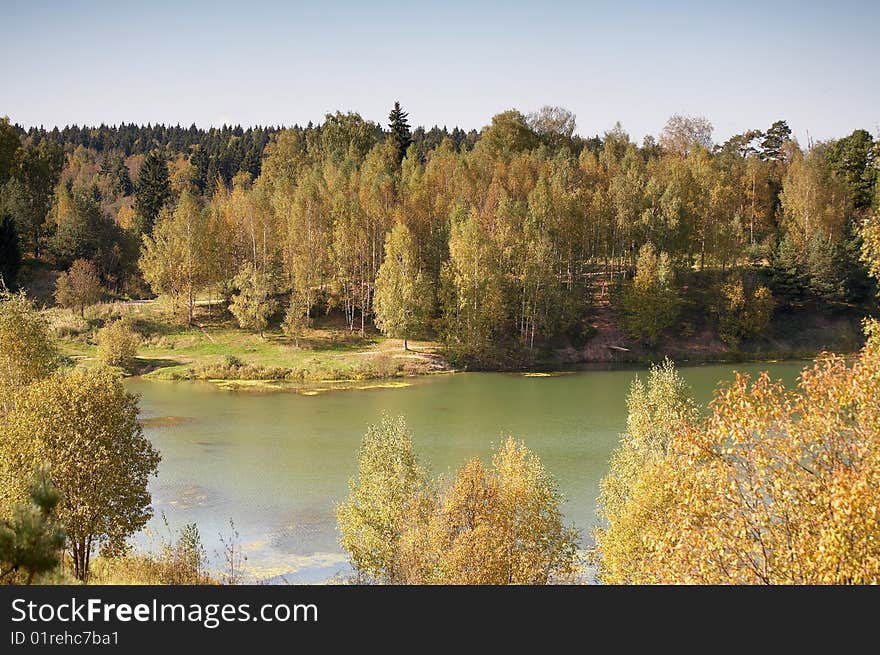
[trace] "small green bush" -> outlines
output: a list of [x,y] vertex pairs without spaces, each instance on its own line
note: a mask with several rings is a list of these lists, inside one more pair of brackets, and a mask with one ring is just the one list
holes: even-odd
[[140,341],[140,337],[134,330],[129,320],[124,318],[108,324],[98,332],[98,356],[100,361],[106,365],[129,369],[133,364]]

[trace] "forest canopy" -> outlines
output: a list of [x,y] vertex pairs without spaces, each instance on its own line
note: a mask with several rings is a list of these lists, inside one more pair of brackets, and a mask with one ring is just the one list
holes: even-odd
[[531,359],[540,349],[582,344],[591,335],[590,314],[597,304],[610,302],[632,340],[652,349],[667,333],[693,331],[692,317],[705,315],[730,346],[761,336],[775,310],[811,303],[827,311],[873,303],[875,287],[860,256],[878,208],[878,141],[866,130],[802,148],[783,119],[716,142],[706,117],[673,115],[659,135],[636,144],[620,125],[589,139],[578,135],[573,113],[551,105],[526,114],[514,109],[495,115],[482,130],[411,127],[408,113],[396,102],[383,126],[351,112],[327,114],[321,124],[289,127],[108,126],[22,129],[5,119],[0,124],[0,248],[6,285],[15,286],[22,262],[41,261],[60,271],[89,262],[110,297],[169,296],[185,321],[191,321],[194,300],[205,293],[226,299],[242,327],[261,333],[274,322],[294,334],[320,313],[337,312],[354,332],[377,326],[396,338],[439,337],[454,362],[476,367]]

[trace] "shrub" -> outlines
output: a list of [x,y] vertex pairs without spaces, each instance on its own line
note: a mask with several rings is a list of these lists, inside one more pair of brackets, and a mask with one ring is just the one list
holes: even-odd
[[130,320],[123,318],[109,324],[100,330],[98,334],[98,356],[101,362],[107,365],[127,369],[133,364],[140,341],[140,336],[133,330]]
[[95,584],[195,585],[200,584],[218,584],[218,581],[210,576],[207,570],[207,556],[196,524],[187,524],[178,534],[177,540],[167,541],[163,540],[159,553],[133,553],[124,551],[110,555],[104,551],[94,564],[94,571],[89,580]]
[[721,286],[719,304],[719,332],[722,339],[730,346],[737,346],[741,340],[755,337],[763,332],[771,319],[775,302],[772,294],[766,286],[752,283],[740,276],[734,276]]
[[401,369],[400,363],[389,353],[380,353],[369,360],[360,362],[354,366],[351,372],[351,377],[358,380],[364,380],[396,377],[399,373]]
[[228,368],[239,368],[245,366],[245,363],[238,356],[226,354],[225,359],[225,366]]
[[647,244],[641,248],[638,259],[636,274],[632,281],[625,283],[621,298],[626,330],[630,336],[650,346],[655,345],[663,331],[675,323],[680,307],[680,298],[674,286],[672,267],[666,252],[657,253],[653,245]]

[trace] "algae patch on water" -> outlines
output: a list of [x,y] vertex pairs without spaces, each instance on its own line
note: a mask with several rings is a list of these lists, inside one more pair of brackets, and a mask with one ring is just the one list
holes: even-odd
[[403,388],[407,387],[412,386],[410,382],[383,382],[379,383],[363,385],[352,387],[359,390],[363,390],[385,388]]
[[355,384],[349,381],[343,382],[335,382],[328,386],[324,387],[309,387],[296,390],[300,395],[309,396],[316,396],[331,391],[352,390],[390,389],[405,388],[413,385],[409,382],[397,381],[389,381],[361,384]]
[[307,389],[299,390],[300,395],[309,396],[315,396],[330,390],[322,387],[320,388],[311,388]]
[[143,428],[163,428],[174,427],[190,423],[194,421],[193,417],[175,416],[158,416],[138,419]]
[[332,380],[326,380],[319,382],[320,386],[316,386],[293,383],[285,380],[253,380],[221,379],[214,378],[206,380],[218,388],[229,391],[267,392],[286,391],[306,396],[317,396],[331,391],[352,390],[393,389],[404,388],[412,386],[411,382],[398,380],[380,379],[373,382],[352,379]]
[[257,391],[277,391],[285,389],[286,385],[278,381],[272,380],[236,380],[214,379],[207,380],[214,384],[219,388],[234,391],[240,390]]

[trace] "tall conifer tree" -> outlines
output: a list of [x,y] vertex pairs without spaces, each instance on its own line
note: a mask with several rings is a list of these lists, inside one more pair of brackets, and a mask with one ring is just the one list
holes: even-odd
[[161,210],[171,198],[171,190],[167,163],[163,154],[157,150],[152,150],[145,158],[141,168],[137,185],[135,206],[138,217],[137,227],[142,234],[150,234],[154,223]]
[[408,113],[403,111],[398,101],[396,101],[392,110],[389,115],[389,137],[395,144],[397,151],[397,160],[399,165],[402,162],[406,154],[407,149],[412,142],[412,136],[407,119]]

